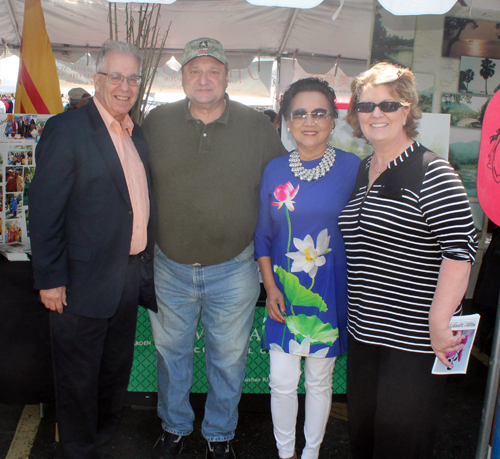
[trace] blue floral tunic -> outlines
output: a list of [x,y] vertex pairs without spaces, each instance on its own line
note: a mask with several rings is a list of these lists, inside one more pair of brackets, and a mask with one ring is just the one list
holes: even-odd
[[[302,181],[294,176],[289,167],[289,155],[278,157],[269,162],[264,172],[261,183],[259,213],[255,236],[255,258],[270,256],[275,280],[285,299],[287,316],[285,325],[266,316],[262,347],[302,356],[325,357],[334,357],[346,351],[347,341],[346,323],[347,317],[347,290],[346,257],[343,239],[337,224],[338,216],[347,203],[354,186],[360,159],[353,154],[336,149],[336,160],[330,171],[322,178],[310,182]],[[313,168],[321,162],[321,158],[311,161],[303,161],[305,169]]]

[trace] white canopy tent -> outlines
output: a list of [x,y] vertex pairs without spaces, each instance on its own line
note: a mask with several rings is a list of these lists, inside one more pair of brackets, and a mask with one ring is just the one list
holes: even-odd
[[[294,4],[303,6],[317,4],[314,8],[297,8],[261,6],[252,3],[267,4],[271,3],[284,4],[286,0],[165,0],[173,3],[161,5],[161,28],[166,31],[170,24],[170,30],[163,59],[167,61],[173,56],[180,56],[185,43],[197,37],[208,36],[219,39],[226,48],[231,69],[246,69],[256,57],[281,58],[294,58],[307,73],[325,74],[337,63],[346,75],[354,75],[366,68],[369,53],[375,0],[293,0]],[[102,43],[108,39],[110,26],[108,20],[110,5],[118,10],[118,26],[120,38],[125,38],[125,5],[121,3],[110,3],[106,0],[42,0],[47,31],[56,57],[60,61],[74,63],[87,53],[95,56]],[[24,0],[0,0],[0,35],[4,48],[2,56],[19,53],[23,24]],[[500,13],[500,0],[459,0],[448,14],[464,16],[470,9],[471,14],[484,16],[491,12]],[[381,0],[388,5],[396,0]],[[430,0],[412,0],[412,4]],[[131,3],[132,7],[138,9],[139,3]]]
[[[171,24],[167,45],[167,59],[172,55],[179,54],[188,40],[203,36],[218,38],[229,52],[234,68],[243,68],[258,54],[275,57],[286,56],[295,56],[304,69],[311,72],[320,73],[333,67],[337,58],[366,61],[368,57],[374,0],[323,0],[317,7],[304,9],[280,7],[256,6],[245,0],[178,0],[173,3],[162,5],[161,24],[164,30]],[[47,30],[57,58],[74,62],[88,51],[93,52],[110,36],[108,18],[109,4],[107,0],[42,0]],[[0,0],[0,39],[13,53],[19,49],[23,25],[24,0]],[[500,11],[500,0],[465,0],[475,14]],[[124,7],[123,3],[115,3],[119,13],[119,26],[123,30],[125,22]],[[457,10],[461,12],[468,8],[457,3],[450,12]],[[334,22],[332,17],[342,4],[343,6]],[[345,68],[348,62],[343,61],[341,67]],[[238,57],[240,65],[235,65]]]
[[[340,0],[325,0],[315,8],[301,9],[259,6],[253,5],[244,0],[178,0],[174,3],[161,6],[161,26],[165,31],[171,23],[165,56],[167,60],[173,55],[180,54],[186,42],[197,37],[208,36],[219,39],[231,56],[231,68],[245,68],[257,54],[274,56],[296,56],[306,69],[312,55],[318,63],[323,57],[323,66],[329,69],[333,66],[338,55],[354,59],[366,60],[367,56],[373,5],[373,0],[347,0],[335,22],[331,18],[340,5]],[[88,51],[94,51],[109,38],[109,27],[108,18],[109,4],[107,0],[42,0],[47,30],[57,59],[74,62]],[[0,33],[3,42],[14,52],[19,48],[22,33],[24,0],[0,0],[0,8],[5,14],[0,15]],[[124,4],[116,3],[119,14],[118,26],[124,29],[125,19]]]

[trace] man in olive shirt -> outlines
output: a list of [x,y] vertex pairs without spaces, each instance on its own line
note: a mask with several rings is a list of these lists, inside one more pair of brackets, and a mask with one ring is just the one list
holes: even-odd
[[158,199],[157,253],[155,259],[155,278],[159,311],[150,315],[157,353],[159,412],[164,432],[154,447],[153,458],[162,459],[179,457],[185,437],[193,431],[194,414],[188,399],[193,378],[193,362],[195,335],[200,315],[204,329],[207,377],[210,384],[201,431],[207,442],[206,458],[231,459],[235,457],[229,441],[234,437],[238,416],[238,405],[245,373],[249,337],[253,321],[255,305],[260,291],[257,268],[253,255],[253,234],[257,218],[259,186],[264,166],[273,158],[285,153],[276,131],[265,115],[229,99],[225,92],[228,84],[228,64],[222,45],[215,39],[201,38],[190,42],[184,48],[182,76],[186,99],[156,108],[145,120],[143,127],[149,146],[154,191]]

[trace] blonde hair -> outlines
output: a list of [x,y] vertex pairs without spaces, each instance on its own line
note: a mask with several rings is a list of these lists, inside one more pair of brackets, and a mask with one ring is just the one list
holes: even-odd
[[418,133],[417,128],[418,122],[416,121],[422,117],[421,111],[418,107],[418,94],[415,85],[413,73],[407,68],[397,66],[388,62],[381,62],[373,65],[371,68],[357,76],[351,83],[351,99],[345,119],[349,125],[353,128],[355,137],[365,138],[361,130],[356,105],[361,95],[365,88],[383,85],[386,85],[392,97],[403,105],[410,108],[404,128],[409,138],[414,138]]

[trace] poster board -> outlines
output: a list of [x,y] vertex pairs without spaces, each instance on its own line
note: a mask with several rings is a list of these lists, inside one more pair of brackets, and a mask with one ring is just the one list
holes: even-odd
[[[156,365],[156,354],[148,314],[144,308],[139,308],[134,353],[134,359],[128,388],[129,392],[157,392]],[[248,394],[262,394],[270,392],[269,383],[269,363],[268,350],[261,347],[261,336],[265,314],[265,307],[257,306],[252,330],[249,341],[247,359],[246,372],[242,392]],[[193,376],[193,385],[190,392],[197,393],[207,393],[209,386],[206,373],[204,350],[204,335],[203,328],[200,321],[197,330],[194,351]],[[346,394],[346,378],[347,352],[338,356],[333,377],[333,394]],[[304,377],[302,373],[298,389],[299,393],[304,393]]]
[[5,114],[0,114],[0,252],[7,252],[12,259],[26,259],[25,253],[30,252],[29,227],[29,187],[35,172],[35,149],[46,122],[53,115]]

